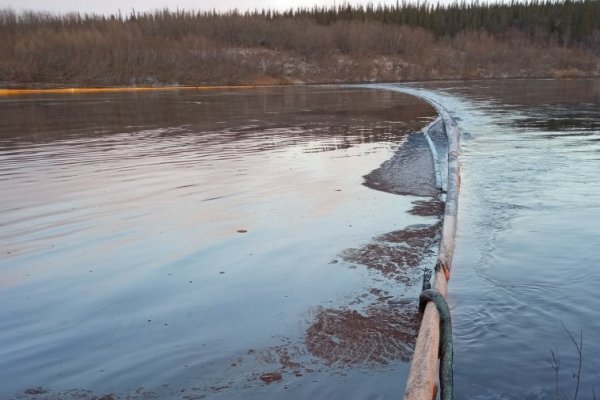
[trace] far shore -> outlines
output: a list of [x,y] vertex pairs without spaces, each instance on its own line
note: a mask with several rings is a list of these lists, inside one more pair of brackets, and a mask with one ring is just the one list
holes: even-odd
[[444,6],[404,2],[392,6],[380,5],[300,8],[283,12],[271,10],[216,12],[186,10],[106,15],[56,14],[29,11],[18,12],[0,9],[0,89],[5,90],[108,89],[133,87],[135,91],[175,88],[236,87],[315,84],[336,84],[532,78],[579,78],[600,76],[600,3],[596,0],[579,0],[572,2],[539,2],[502,4],[456,3]]

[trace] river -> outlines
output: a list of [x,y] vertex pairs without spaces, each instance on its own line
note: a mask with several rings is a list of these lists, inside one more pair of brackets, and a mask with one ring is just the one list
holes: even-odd
[[234,398],[352,396],[363,398],[401,393],[412,350],[418,324],[416,306],[420,269],[433,255],[439,218],[427,212],[423,197],[393,194],[365,186],[363,177],[390,158],[401,145],[418,141],[414,134],[434,119],[434,109],[416,98],[394,92],[330,87],[25,96],[0,98],[0,241],[0,368],[0,398],[29,397],[59,399],[111,395],[121,398]]
[[[84,399],[104,395],[126,398],[349,398],[360,399],[399,398],[402,394],[418,320],[415,310],[422,267],[432,266],[439,222],[437,202],[403,192],[374,179],[385,175],[386,160],[407,160],[407,149],[423,150],[415,133],[434,119],[433,109],[415,98],[394,91],[406,89],[436,100],[454,115],[463,133],[457,245],[449,291],[454,327],[456,396],[465,399],[548,399],[560,395],[585,399],[600,391],[599,295],[600,257],[595,249],[600,239],[600,84],[597,80],[502,80],[463,82],[436,82],[402,85],[374,85],[370,88],[315,87],[161,93],[10,97],[0,99],[0,240],[0,374],[2,398]],[[578,352],[568,333],[583,341],[581,374],[577,384]],[[422,167],[409,170],[415,177]]]

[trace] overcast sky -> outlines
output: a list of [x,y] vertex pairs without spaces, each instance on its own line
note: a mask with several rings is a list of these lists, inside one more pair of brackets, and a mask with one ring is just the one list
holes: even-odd
[[[125,13],[134,9],[140,11],[151,11],[164,8],[174,9],[178,8],[200,10],[224,10],[236,8],[242,10],[258,8],[287,9],[291,7],[319,5],[333,5],[335,0],[0,0],[0,8],[12,8],[18,10],[27,9],[49,11],[60,13],[72,11],[101,13],[106,14],[115,13],[119,10]],[[379,0],[372,3],[380,3],[395,4],[397,0]],[[349,0],[353,4],[366,4],[367,0],[363,1],[357,0]],[[452,0],[441,0],[440,2],[446,3]],[[337,0],[338,5],[344,0]],[[430,3],[437,3],[437,1],[430,1]]]

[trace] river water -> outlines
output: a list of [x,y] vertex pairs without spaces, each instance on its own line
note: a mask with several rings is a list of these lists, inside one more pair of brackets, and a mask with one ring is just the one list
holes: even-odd
[[[457,118],[464,135],[461,154],[462,180],[459,211],[457,245],[449,291],[454,326],[456,397],[462,399],[535,399],[574,398],[578,386],[578,399],[591,399],[600,394],[600,297],[598,293],[600,282],[600,81],[596,80],[503,80],[499,81],[430,83],[410,86],[442,103]],[[582,361],[579,386],[577,380],[579,355],[567,329],[579,343],[583,334]],[[560,365],[552,363],[551,349],[557,356]]]
[[[415,311],[422,266],[432,266],[439,223],[439,205],[428,198],[397,194],[377,178],[399,169],[385,161],[405,157],[409,143],[422,153],[418,136],[406,136],[433,121],[433,110],[417,99],[396,92],[398,84],[370,88],[288,88],[239,91],[16,97],[0,99],[0,240],[0,367],[0,398],[85,398],[112,393],[122,398],[400,398],[419,320]],[[590,399],[600,391],[599,288],[600,198],[600,83],[596,80],[506,80],[412,84],[403,86],[439,102],[453,114],[463,132],[461,162],[462,171],[457,244],[449,290],[454,326],[456,395],[465,399],[546,399],[560,396]],[[578,353],[567,331],[578,341],[583,334],[582,367],[577,385]],[[551,350],[561,365],[552,364]]]
[[407,136],[434,120],[434,110],[419,99],[395,92],[330,87],[235,90],[7,97],[0,99],[0,363],[0,398],[86,399],[111,394],[116,398],[330,398],[392,398],[401,395],[418,325],[416,302],[421,265],[429,264],[434,254],[439,218],[423,197],[393,194],[365,186],[363,177],[390,158],[403,143],[418,143],[418,136]]

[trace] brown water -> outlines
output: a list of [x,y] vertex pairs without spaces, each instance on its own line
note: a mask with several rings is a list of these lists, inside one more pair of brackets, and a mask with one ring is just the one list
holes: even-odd
[[[409,86],[419,93],[432,97],[450,110],[464,132],[461,157],[462,173],[457,244],[449,293],[453,317],[455,344],[455,375],[456,397],[460,399],[539,399],[574,398],[577,388],[578,352],[562,324],[570,331],[578,342],[583,334],[583,346],[578,399],[592,399],[600,395],[600,320],[597,315],[600,308],[600,254],[597,249],[600,243],[600,81],[594,80],[520,80],[432,83]],[[551,361],[551,350],[558,355],[561,364],[554,369]]]
[[0,383],[0,398],[90,398],[113,393],[114,398],[396,398],[402,394],[417,327],[416,300],[421,266],[431,264],[438,232],[439,204],[426,198],[386,193],[365,187],[362,177],[390,158],[410,133],[432,121],[433,109],[419,100],[399,93],[361,89],[307,87],[195,92],[27,96],[0,98]]

